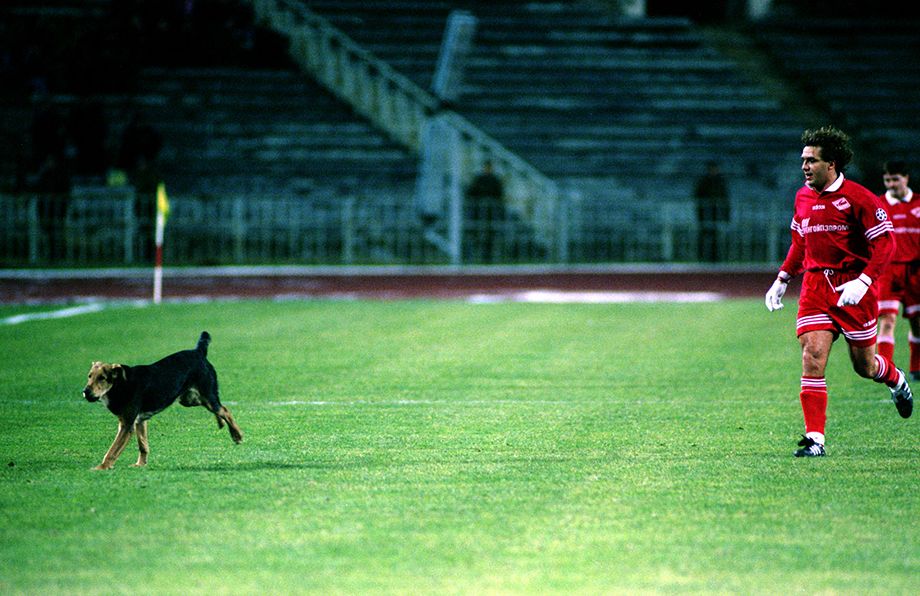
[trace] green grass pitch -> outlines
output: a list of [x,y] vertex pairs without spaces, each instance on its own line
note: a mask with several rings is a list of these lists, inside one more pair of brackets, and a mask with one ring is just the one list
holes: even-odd
[[[900,420],[884,387],[855,377],[841,343],[831,353],[828,458],[801,461],[791,457],[801,430],[798,345],[794,337],[794,300],[781,312],[768,314],[759,299],[688,305],[598,305],[472,304],[423,301],[250,301],[115,309],[63,319],[0,326],[0,594],[427,593],[834,593],[915,594],[920,592],[920,486],[917,419]],[[100,403],[86,403],[79,394],[93,359],[140,365],[193,345],[205,328],[214,336],[209,355],[220,376],[222,398],[246,434],[237,446],[202,408],[172,407],[150,420],[150,463],[146,469],[131,468],[138,452],[133,441],[111,472],[93,472],[115,435],[116,420]],[[906,360],[906,329],[899,329],[898,359]],[[4,306],[0,318],[29,310]]]

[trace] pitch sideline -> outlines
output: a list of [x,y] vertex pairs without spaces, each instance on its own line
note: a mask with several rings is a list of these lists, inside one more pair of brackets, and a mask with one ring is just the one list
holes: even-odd
[[[505,293],[480,293],[467,296],[464,301],[473,304],[488,304],[509,302],[559,304],[612,304],[665,302],[680,303],[693,303],[716,302],[726,299],[724,295],[716,292],[666,292],[593,291],[531,290],[529,291]],[[31,321],[66,318],[98,312],[114,306],[130,305],[138,308],[147,306],[152,303],[148,300],[124,301],[96,301],[51,311],[15,315],[0,319],[0,325],[16,325]],[[242,300],[242,297],[226,297],[211,299],[204,296],[197,296],[184,299],[166,299],[167,303],[195,303],[224,301],[229,302]],[[316,300],[316,296],[283,295],[274,297],[275,300],[291,300],[295,299]],[[346,295],[338,298],[349,300],[361,299],[353,295]]]
[[0,325],[15,325],[38,320],[59,319],[100,312],[109,308],[121,306],[132,306],[136,308],[141,308],[149,304],[151,301],[142,300],[125,302],[121,301],[114,302],[96,301],[51,311],[46,311],[34,313],[28,313],[7,317],[0,320]]

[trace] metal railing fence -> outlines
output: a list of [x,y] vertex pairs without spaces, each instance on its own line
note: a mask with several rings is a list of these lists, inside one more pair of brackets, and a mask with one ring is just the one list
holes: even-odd
[[[230,196],[216,199],[177,196],[169,198],[172,206],[167,224],[164,258],[169,265],[302,264],[340,265],[365,264],[451,264],[450,256],[429,240],[431,223],[421,221],[412,206],[411,190],[388,190],[353,196],[316,198]],[[679,214],[680,207],[659,206],[644,216],[642,210],[625,210],[622,205],[572,200],[560,204],[559,217],[553,221],[554,232],[564,245],[561,250],[549,251],[536,237],[532,226],[510,211],[493,220],[465,210],[462,225],[462,264],[697,262],[701,254],[701,231],[696,222]],[[141,266],[153,262],[153,203],[139,200],[131,190],[86,189],[69,197],[28,195],[0,197],[0,267],[88,266]],[[788,222],[781,216],[763,213],[717,226],[707,234],[722,262],[755,264],[778,263],[783,259],[789,240]]]

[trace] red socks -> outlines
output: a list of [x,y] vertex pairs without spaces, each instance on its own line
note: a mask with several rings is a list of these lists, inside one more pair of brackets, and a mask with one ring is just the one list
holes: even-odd
[[896,387],[900,380],[900,376],[898,371],[891,359],[885,357],[878,353],[875,357],[878,369],[874,378],[877,382],[883,383],[890,387]]
[[[916,338],[910,333],[909,338],[910,357],[908,371],[913,372],[920,371],[920,338]],[[893,363],[895,346],[894,337],[878,336],[877,347],[877,351],[878,355],[883,357]]]
[[824,377],[802,377],[800,398],[805,422],[806,433],[815,433],[824,434],[826,421],[826,412],[828,400],[826,381]]
[[920,338],[916,338],[910,333],[909,338],[910,355],[909,368],[910,373],[920,371]]
[[[801,388],[800,399],[805,423],[806,435],[823,444],[826,421],[826,415],[828,400],[826,381],[825,377],[814,377],[802,376],[801,381]],[[877,365],[877,370],[874,380],[890,387],[896,387],[900,380],[900,373],[890,358],[878,353],[875,357]],[[918,341],[916,350],[920,354],[920,341]]]
[[880,335],[877,339],[877,353],[892,362],[894,358],[894,350],[895,348],[894,337]]

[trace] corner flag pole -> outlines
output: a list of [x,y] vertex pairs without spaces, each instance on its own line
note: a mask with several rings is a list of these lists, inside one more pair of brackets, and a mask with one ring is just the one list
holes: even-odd
[[157,188],[157,206],[155,240],[155,258],[154,277],[153,300],[154,304],[160,304],[162,297],[162,276],[163,254],[163,246],[165,227],[170,208],[165,189],[165,183],[159,182]]

